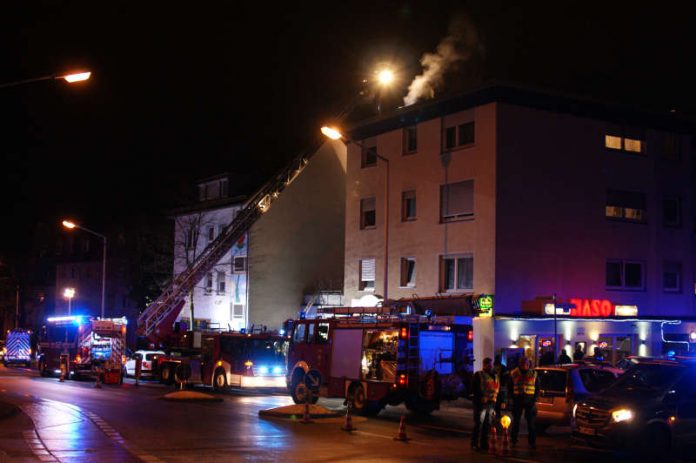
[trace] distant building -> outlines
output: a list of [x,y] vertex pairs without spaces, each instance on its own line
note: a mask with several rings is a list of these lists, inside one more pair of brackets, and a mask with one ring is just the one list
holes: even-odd
[[[491,295],[496,316],[494,332],[479,339],[476,359],[496,348],[520,348],[535,359],[553,347],[553,309],[546,306],[556,294],[559,346],[572,351],[578,345],[589,355],[601,347],[616,361],[628,354],[662,353],[662,332],[674,331],[683,342],[696,328],[695,274],[694,169],[693,127],[674,114],[655,114],[521,88],[493,86],[453,98],[409,106],[354,128],[350,137],[362,143],[348,145],[344,295],[348,302],[358,306],[379,301],[385,293],[385,255],[388,255],[388,299],[470,295],[474,304],[479,295]],[[388,232],[386,236],[385,201],[389,204]],[[390,174],[388,196],[385,200],[386,169]]]
[[[328,295],[319,298],[314,295],[340,291],[343,280],[343,253],[345,210],[345,148],[340,142],[327,142],[312,156],[308,165],[283,191],[268,210],[252,225],[245,237],[230,249],[193,289],[194,323],[198,326],[235,330],[263,325],[277,330],[285,320],[296,317],[307,301],[328,300]],[[174,275],[183,272],[234,218],[244,203],[244,197],[230,197],[235,178],[225,174],[198,181],[199,202],[174,211],[175,226]],[[191,296],[178,317],[178,322],[189,325]]]

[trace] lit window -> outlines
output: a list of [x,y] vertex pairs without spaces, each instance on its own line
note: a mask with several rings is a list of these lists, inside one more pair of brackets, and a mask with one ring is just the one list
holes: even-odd
[[643,142],[640,140],[625,138],[624,141],[624,147],[625,151],[631,152],[640,153],[643,151]]
[[415,279],[416,263],[415,258],[409,257],[405,258],[401,258],[401,264],[400,287],[415,287],[416,283]]
[[375,259],[373,258],[371,259],[364,259],[359,261],[359,290],[364,291],[370,291],[374,290],[375,282]]
[[416,220],[416,192],[413,190],[402,192],[402,221]]
[[605,147],[608,148],[612,149],[621,150],[622,148],[622,138],[617,136],[609,135],[605,135]]
[[440,217],[442,223],[471,218],[474,214],[474,180],[468,180],[461,182],[441,185],[441,213]]
[[646,219],[646,204],[645,195],[640,192],[634,192],[614,190],[607,190],[607,199],[605,209],[605,216],[609,218],[616,218],[636,222],[644,222]]
[[606,263],[606,284],[607,288],[611,289],[644,290],[644,264],[641,262],[633,261],[611,260]]
[[677,262],[664,262],[663,279],[663,290],[666,292],[681,292],[681,263]]
[[372,228],[376,226],[376,212],[375,208],[376,202],[375,198],[367,198],[360,201],[360,229]]
[[473,290],[473,256],[440,256],[440,292],[446,292],[466,290]]

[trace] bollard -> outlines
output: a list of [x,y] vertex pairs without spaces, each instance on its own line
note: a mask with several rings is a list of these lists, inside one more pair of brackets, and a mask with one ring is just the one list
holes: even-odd
[[341,429],[344,431],[348,431],[348,432],[357,430],[358,429],[354,427],[352,423],[351,406],[352,403],[349,401],[347,406],[344,424]]
[[489,432],[489,444],[488,453],[492,455],[496,455],[497,451],[497,433],[496,428],[495,426],[491,426]]
[[405,415],[402,415],[401,417],[398,434],[394,438],[394,440],[399,441],[405,442],[409,440],[411,440],[407,437],[405,425],[406,419]]

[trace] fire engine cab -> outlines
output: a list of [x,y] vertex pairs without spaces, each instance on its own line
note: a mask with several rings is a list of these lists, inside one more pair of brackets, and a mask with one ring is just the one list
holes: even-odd
[[386,307],[382,308],[337,308],[318,314],[318,318],[294,320],[288,358],[287,386],[294,401],[301,404],[308,399],[304,376],[310,370],[317,370],[321,376],[320,397],[344,397],[351,402],[356,412],[369,415],[379,413],[385,406],[405,403],[406,407],[418,413],[429,413],[439,408],[440,400],[453,400],[467,395],[466,387],[472,372],[472,318],[465,316],[414,315]]

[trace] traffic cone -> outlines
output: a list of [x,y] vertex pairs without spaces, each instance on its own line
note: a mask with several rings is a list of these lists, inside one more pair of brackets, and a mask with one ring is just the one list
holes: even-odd
[[344,424],[341,429],[348,432],[353,431],[358,429],[353,426],[352,421],[351,407],[350,402],[349,402],[347,407]]
[[489,430],[489,440],[488,453],[494,456],[497,452],[497,433],[496,428],[495,426],[491,426]]
[[406,441],[410,440],[407,436],[405,427],[406,421],[405,415],[402,415],[401,417],[399,429],[397,436],[395,436],[393,440],[406,442]]
[[504,426],[503,431],[502,454],[502,455],[507,456],[509,456],[511,452],[510,449],[509,433],[507,428],[505,427]]

